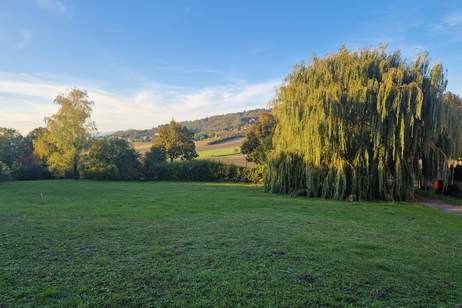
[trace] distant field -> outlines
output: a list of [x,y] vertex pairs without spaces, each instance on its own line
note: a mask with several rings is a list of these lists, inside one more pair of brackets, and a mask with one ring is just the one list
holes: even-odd
[[196,142],[196,148],[198,151],[202,151],[207,150],[224,148],[233,147],[239,147],[243,144],[244,138],[237,138],[226,142],[216,144],[208,145],[208,141],[207,140],[199,141]]
[[[240,147],[245,138],[237,138],[227,142],[217,144],[209,145],[208,146],[207,141],[200,141],[196,142],[196,150],[199,155],[198,159],[207,159],[220,161],[226,163],[234,164],[240,166],[253,166],[253,163],[248,163],[245,158],[240,152]],[[142,155],[150,149],[153,143],[148,142],[146,143],[133,143],[134,148]]]
[[459,307],[462,302],[462,218],[411,203],[351,203],[265,194],[260,187],[240,184],[157,182],[36,181],[32,182],[0,182],[0,307],[223,307],[410,307]]
[[132,144],[136,151],[142,155],[143,155],[148,151],[149,151],[152,146],[152,142],[134,142]]
[[240,147],[238,146],[230,146],[228,147],[216,148],[212,148],[208,150],[203,150],[198,152],[200,156],[200,158],[219,157],[233,155],[240,154]]
[[207,141],[200,141],[196,143],[196,147],[199,155],[199,159],[209,159],[219,161],[226,163],[233,164],[239,166],[246,166],[250,167],[255,165],[246,161],[244,156],[240,152],[240,148],[245,138],[237,138],[227,142],[216,144],[211,145],[207,145]]

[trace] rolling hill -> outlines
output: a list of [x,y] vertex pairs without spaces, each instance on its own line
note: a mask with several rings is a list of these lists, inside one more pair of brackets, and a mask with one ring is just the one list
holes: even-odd
[[[195,133],[195,140],[214,139],[224,139],[243,136],[245,128],[256,121],[260,113],[270,111],[267,109],[254,109],[254,110],[218,115],[196,120],[180,122],[180,124],[186,126]],[[148,142],[152,140],[152,138],[160,126],[149,129],[138,130],[132,129],[119,131],[109,134],[108,136],[116,137],[125,139],[131,142]]]

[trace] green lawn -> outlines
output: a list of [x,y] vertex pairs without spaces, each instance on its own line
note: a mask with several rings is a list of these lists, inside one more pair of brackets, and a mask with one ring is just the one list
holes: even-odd
[[[198,306],[350,306],[456,306],[462,302],[462,218],[413,204],[349,203],[305,199],[266,194],[258,187],[241,185],[186,183],[62,181],[0,183],[0,307],[37,306],[175,306],[179,307]],[[45,203],[41,202],[40,193],[44,193]]]
[[198,152],[199,156],[199,158],[205,158],[218,157],[231,155],[235,155],[240,153],[240,147],[238,146],[232,146],[228,147],[218,148],[213,149],[200,151]]

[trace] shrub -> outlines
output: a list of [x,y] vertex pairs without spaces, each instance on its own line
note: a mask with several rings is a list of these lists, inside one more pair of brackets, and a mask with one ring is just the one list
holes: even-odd
[[14,164],[12,170],[13,177],[18,180],[36,180],[49,179],[53,177],[51,175],[47,168],[39,164]]
[[245,168],[214,161],[204,160],[196,160],[194,161],[178,161],[170,163],[160,163],[148,165],[145,164],[143,173],[146,180],[160,180],[183,181],[189,181],[236,182],[246,181],[245,172]]
[[264,178],[266,170],[266,165],[258,165],[254,167],[244,168],[246,182],[254,183],[257,184],[261,184],[264,182]]
[[9,168],[6,164],[1,161],[0,162],[0,181],[3,181],[11,179],[10,169]]
[[119,173],[119,172],[116,165],[111,164],[91,164],[83,170],[82,174],[83,178],[101,180],[112,180],[127,179],[126,177],[122,177]]
[[84,157],[81,168],[81,173],[83,178],[102,180],[133,180],[141,178],[141,164],[138,158],[138,154],[127,141],[120,139],[111,139],[109,140],[98,140],[92,145],[88,154]]
[[143,160],[144,165],[148,168],[153,165],[156,164],[164,162],[167,160],[167,155],[165,151],[162,147],[161,147],[157,145],[151,147],[151,148],[145,155],[144,162]]

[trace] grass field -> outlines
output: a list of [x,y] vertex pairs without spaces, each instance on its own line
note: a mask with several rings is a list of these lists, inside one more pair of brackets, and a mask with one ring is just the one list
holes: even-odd
[[[198,153],[200,159],[208,159],[220,161],[224,163],[233,164],[240,166],[254,166],[254,164],[246,161],[244,156],[240,152],[240,147],[244,139],[242,138],[238,138],[225,142],[211,145],[207,145],[208,141],[196,141],[196,150]],[[151,142],[143,143],[132,143],[136,151],[143,155],[151,148],[152,144]]]
[[226,156],[240,154],[240,147],[238,146],[228,146],[230,147],[212,148],[214,149],[204,150],[199,152],[199,158],[221,157]]
[[37,306],[178,306],[289,306],[456,306],[462,302],[462,218],[417,205],[404,203],[347,203],[264,194],[260,187],[228,184],[145,182],[41,181],[37,182],[0,182],[0,307]]

